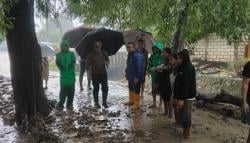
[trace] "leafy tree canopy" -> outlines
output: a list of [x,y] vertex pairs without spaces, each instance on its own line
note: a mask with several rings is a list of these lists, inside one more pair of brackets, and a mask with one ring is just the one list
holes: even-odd
[[[169,44],[174,31],[177,17],[181,7],[182,0],[142,0],[138,1],[132,0],[91,0],[66,0],[68,7],[70,13],[82,17],[82,20],[86,23],[102,23],[105,25],[109,25],[118,29],[127,29],[142,28],[153,32],[157,39],[165,40]],[[249,35],[250,11],[250,2],[247,0],[205,0],[183,0],[188,4],[187,13],[188,16],[183,30],[184,36],[184,43],[189,44],[195,42],[213,32],[227,39],[229,43],[241,42],[245,36]]]
[[[227,39],[229,43],[238,43],[249,37],[250,29],[249,22],[250,24],[250,4],[249,0],[203,0],[67,0],[63,1],[59,0],[37,0],[36,2],[37,8],[42,16],[47,17],[57,18],[60,13],[68,13],[74,16],[80,17],[84,23],[91,24],[101,24],[105,26],[110,26],[116,29],[123,30],[140,28],[152,32],[157,39],[165,41],[167,44],[170,42],[176,27],[176,21],[182,5],[183,1],[188,4],[187,13],[188,17],[182,30],[183,34],[183,39],[185,44],[190,44],[206,36],[211,33],[215,33]],[[10,18],[5,17],[4,13],[9,10],[16,0],[12,0],[10,1],[0,1],[0,32],[2,36],[6,28],[11,28]]]

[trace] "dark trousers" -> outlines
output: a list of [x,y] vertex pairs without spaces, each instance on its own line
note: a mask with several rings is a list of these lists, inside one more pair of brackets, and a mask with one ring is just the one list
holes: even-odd
[[65,103],[67,97],[66,107],[69,108],[73,107],[73,103],[75,91],[75,85],[71,85],[69,86],[61,86],[60,91],[60,95],[59,100],[60,100],[58,104],[58,106],[63,108],[64,107],[64,103]]
[[129,91],[131,92],[135,92],[136,94],[140,94],[141,84],[141,82],[133,83],[135,82],[129,82]]
[[[82,83],[83,81],[83,77],[86,70],[86,66],[85,62],[80,62],[80,73],[79,77],[80,87],[83,87]],[[88,86],[90,86],[90,82],[91,82],[88,78]]]
[[181,117],[181,121],[184,129],[190,128],[191,126],[191,122],[192,124],[191,120],[192,116],[192,106],[193,100],[184,100],[184,105],[180,111]]
[[158,87],[160,94],[160,95],[164,101],[165,102],[170,102],[171,97],[172,93],[171,90],[171,86],[164,86],[163,84],[163,87],[160,83],[158,86]]
[[107,104],[106,103],[108,92],[108,82],[107,73],[104,73],[100,74],[92,74],[92,80],[93,88],[93,92],[94,100],[96,104],[99,102],[98,99],[98,97],[100,85],[101,84],[102,93],[103,103],[103,104]]

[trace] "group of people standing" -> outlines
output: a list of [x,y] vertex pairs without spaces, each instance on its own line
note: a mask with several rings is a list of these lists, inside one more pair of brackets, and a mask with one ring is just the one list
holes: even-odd
[[[107,102],[108,90],[108,86],[107,69],[109,65],[109,59],[108,54],[104,51],[102,49],[102,42],[97,40],[96,40],[93,46],[94,50],[88,54],[86,60],[81,60],[80,67],[80,69],[81,67],[79,81],[80,79],[80,90],[83,90],[82,81],[85,70],[86,69],[88,73],[88,88],[91,89],[91,88],[90,84],[92,80],[93,90],[93,95],[96,109],[97,108],[101,108],[101,107],[99,103],[99,96],[98,98],[100,86],[101,85],[103,99],[102,100],[103,104],[102,104],[104,108],[108,108]],[[68,109],[73,109],[73,102],[75,91],[75,66],[76,60],[75,55],[73,52],[69,51],[69,42],[65,40],[63,40],[60,46],[61,50],[56,56],[56,64],[60,71],[60,93],[59,102],[57,108],[57,109],[62,110],[64,107],[64,105],[67,98],[66,107]]]
[[[155,42],[152,48],[153,53],[148,59],[148,53],[145,47],[145,43],[143,39],[139,39],[136,48],[136,43],[130,42],[126,45],[128,54],[127,58],[126,77],[128,81],[129,93],[129,101],[124,105],[132,106],[132,111],[138,111],[140,108],[140,96],[143,97],[146,75],[151,75],[152,83],[152,87],[153,103],[151,107],[156,107],[156,96],[160,95],[161,100],[164,104],[165,114],[172,118],[174,113],[176,125],[183,125],[183,134],[185,138],[189,138],[190,133],[191,121],[192,103],[196,95],[196,88],[195,69],[190,60],[189,53],[187,50],[183,50],[178,53],[172,53],[171,48],[167,47],[164,48],[160,42]],[[85,68],[89,72],[88,79],[88,88],[91,88],[89,75],[91,79],[93,87],[93,96],[96,109],[97,108],[101,108],[98,97],[101,84],[102,96],[102,105],[104,108],[108,108],[107,102],[108,90],[108,81],[107,72],[110,62],[108,55],[105,51],[102,50],[102,42],[97,40],[94,43],[92,52],[88,53],[86,59],[81,60],[80,83],[80,88],[82,91],[82,79]],[[60,44],[61,50],[56,56],[56,64],[60,71],[60,100],[57,107],[60,110],[64,108],[64,104],[67,98],[66,107],[68,109],[73,109],[73,102],[75,91],[75,71],[74,67],[76,62],[75,54],[69,50],[69,42],[64,40]]]
[[146,49],[144,48],[143,39],[138,40],[138,44],[140,48],[136,48],[135,43],[128,43],[127,46],[128,56],[127,60],[126,77],[128,81],[129,93],[129,101],[124,104],[132,107],[132,111],[136,111],[140,108],[139,104],[140,98],[140,93],[144,91],[140,89],[144,89],[145,77],[147,74],[151,74],[152,86],[153,105],[149,107],[156,107],[156,96],[160,94],[160,107],[162,102],[164,103],[164,114],[171,118],[173,117],[173,112],[175,119],[176,125],[179,125],[183,127],[183,132],[184,138],[189,138],[190,134],[191,120],[192,104],[195,99],[196,93],[196,80],[195,69],[190,60],[189,52],[185,49],[177,53],[172,53],[171,48],[167,47],[164,48],[160,42],[155,42],[152,48],[153,53],[148,60],[147,56],[145,52],[141,52]]

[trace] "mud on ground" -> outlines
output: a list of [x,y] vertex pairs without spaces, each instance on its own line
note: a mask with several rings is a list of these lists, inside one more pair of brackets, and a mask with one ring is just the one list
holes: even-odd
[[[24,134],[21,129],[17,128],[14,123],[14,109],[12,93],[9,78],[0,77],[0,142],[16,142],[20,143],[33,142],[66,142],[70,143],[74,142],[99,143],[121,142],[148,143],[243,143],[245,142],[248,130],[248,126],[237,120],[209,111],[204,108],[193,108],[193,121],[191,138],[188,140],[183,140],[181,134],[181,128],[175,126],[173,119],[170,119],[166,116],[162,115],[163,109],[159,107],[155,109],[147,108],[151,103],[151,98],[149,93],[145,93],[144,99],[142,99],[140,111],[135,113],[131,112],[130,109],[122,104],[127,100],[127,88],[116,82],[110,82],[110,92],[108,102],[110,108],[106,110],[102,109],[98,110],[93,108],[93,104],[91,91],[85,90],[80,93],[77,87],[74,105],[74,111],[59,111],[53,110],[49,117],[45,120],[35,119],[39,125],[31,130]],[[53,101],[58,99],[59,86],[58,78],[58,74],[54,73],[50,78],[49,85],[49,89],[45,92],[49,99]]]

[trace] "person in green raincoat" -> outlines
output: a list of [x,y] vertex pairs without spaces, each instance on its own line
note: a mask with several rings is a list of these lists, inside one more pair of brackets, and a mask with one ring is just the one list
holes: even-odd
[[[156,73],[153,69],[162,64],[163,59],[161,55],[161,53],[164,47],[162,43],[158,41],[154,42],[153,48],[152,46],[153,53],[150,57],[148,63],[148,70],[151,76],[152,88],[153,103],[154,104],[149,107],[153,108],[156,107],[156,95],[159,93],[158,88],[156,81],[157,77],[157,71]],[[162,103],[161,97],[160,100],[160,107]]]
[[75,91],[75,65],[76,61],[75,56],[73,52],[69,51],[69,42],[65,40],[63,40],[60,45],[61,50],[60,52],[56,54],[56,64],[60,71],[60,95],[59,99],[58,108],[59,110],[64,108],[64,104],[67,98],[66,108],[69,109],[73,109],[73,103]]

